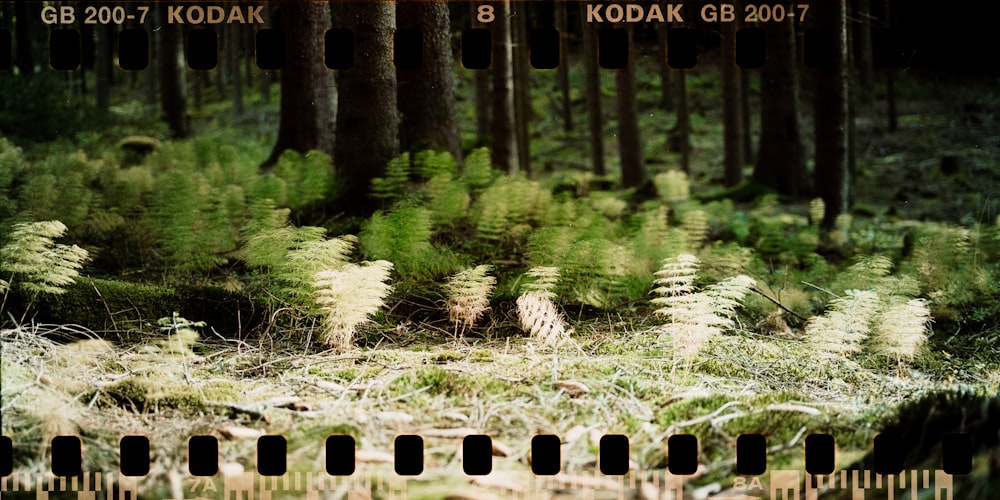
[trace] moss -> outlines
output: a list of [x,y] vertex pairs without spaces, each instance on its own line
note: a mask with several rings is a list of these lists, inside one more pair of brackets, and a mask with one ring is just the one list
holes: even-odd
[[[132,377],[118,382],[104,389],[97,395],[99,404],[118,406],[138,412],[158,411],[167,408],[171,408],[183,410],[197,410],[205,407],[196,389],[187,387],[172,387],[164,385],[162,381],[139,377]],[[94,396],[87,395],[86,399]]]
[[431,362],[441,364],[458,361],[465,359],[465,357],[463,354],[456,351],[445,351],[434,355],[430,358]]
[[[136,329],[146,329],[159,318],[178,312],[193,320],[205,321],[221,335],[234,337],[240,332],[249,332],[259,326],[266,317],[266,306],[257,300],[216,287],[196,286],[160,287],[122,281],[87,278],[69,286],[63,295],[39,295],[31,305],[36,321],[59,324],[77,324],[98,332],[113,330],[120,340],[141,340],[137,338],[126,338],[137,334]],[[29,303],[26,296],[21,295],[13,299],[22,307]]]

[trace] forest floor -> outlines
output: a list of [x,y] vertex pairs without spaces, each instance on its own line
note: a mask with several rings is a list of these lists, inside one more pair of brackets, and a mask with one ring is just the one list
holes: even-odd
[[[1000,356],[993,341],[974,344],[993,351],[970,353],[933,353],[909,365],[886,366],[860,359],[820,363],[800,336],[763,335],[751,324],[713,339],[692,364],[676,362],[670,340],[657,333],[658,320],[636,308],[575,317],[573,340],[553,352],[536,348],[519,334],[514,313],[496,307],[489,327],[459,339],[444,320],[413,324],[400,316],[392,327],[372,328],[357,351],[340,355],[304,344],[298,332],[273,331],[266,337],[241,340],[222,338],[206,327],[199,342],[174,347],[166,336],[151,335],[142,344],[116,345],[73,325],[23,324],[2,329],[4,431],[14,431],[18,474],[43,473],[48,465],[44,443],[53,435],[76,434],[84,439],[84,470],[115,470],[119,466],[117,443],[121,435],[140,434],[150,437],[152,462],[149,474],[138,482],[143,498],[219,498],[226,489],[272,488],[254,476],[256,438],[264,434],[285,436],[289,477],[307,473],[320,482],[325,461],[324,440],[332,434],[349,434],[356,438],[358,473],[344,480],[324,481],[317,498],[392,498],[403,489],[409,498],[621,498],[661,498],[665,489],[666,437],[688,432],[700,437],[699,471],[686,479],[685,498],[734,497],[740,493],[768,498],[766,489],[742,488],[733,466],[736,437],[749,432],[767,435],[768,470],[803,470],[803,441],[810,433],[831,433],[837,441],[837,469],[848,468],[870,453],[873,435],[897,418],[900,405],[937,392],[995,394],[1000,388]],[[944,93],[939,99],[900,100],[900,131],[889,134],[875,117],[860,116],[855,213],[878,220],[895,219],[989,224],[1000,211],[996,195],[1000,186],[1000,100],[996,92],[977,88],[965,104]],[[220,475],[205,480],[186,475],[185,439],[197,433],[219,437]],[[631,472],[622,479],[598,473],[598,446],[603,433],[629,436]],[[494,439],[494,473],[481,478],[462,474],[462,437],[486,433]],[[530,439],[538,433],[561,436],[562,473],[550,478],[531,475]],[[393,438],[405,433],[424,437],[424,470],[406,481],[393,473]],[[978,459],[964,491],[966,498],[982,497],[979,484],[998,480],[990,462]],[[696,161],[719,157],[715,132],[696,138]],[[275,498],[300,498],[308,486],[273,485]],[[63,335],[94,338],[68,345],[48,340]],[[999,333],[995,324],[981,332],[984,339]]]

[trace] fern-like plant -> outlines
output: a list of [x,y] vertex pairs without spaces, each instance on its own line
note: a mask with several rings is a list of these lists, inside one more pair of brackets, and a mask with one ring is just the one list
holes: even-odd
[[371,192],[372,197],[380,199],[401,199],[405,194],[407,185],[411,171],[411,164],[409,152],[401,155],[391,160],[386,167],[386,172],[385,177],[376,178],[372,179]]
[[328,269],[314,274],[315,301],[322,314],[322,328],[320,337],[323,342],[340,352],[350,350],[357,327],[368,321],[372,315],[384,306],[384,299],[391,293],[392,288],[388,283],[392,266],[388,260],[362,263],[361,265],[347,264],[341,269]]
[[31,294],[45,293],[60,294],[65,292],[65,287],[72,284],[79,274],[79,270],[89,258],[87,251],[75,245],[70,246],[56,243],[52,240],[63,235],[67,229],[63,223],[57,220],[14,224],[8,236],[8,241],[0,250],[0,272],[6,279],[0,286],[4,290],[16,286]]
[[567,330],[562,314],[558,310],[555,304],[548,298],[541,294],[533,292],[529,292],[520,296],[516,301],[520,325],[523,330],[531,335],[532,339],[538,344],[549,347],[557,345],[569,338],[571,331]]
[[834,359],[846,354],[860,352],[863,343],[871,332],[872,325],[877,316],[880,302],[878,294],[870,290],[847,290],[844,295],[831,301],[825,315],[811,318],[806,326],[805,332],[811,346],[822,356],[828,359]]
[[522,284],[520,288],[522,294],[532,293],[553,301],[556,297],[555,289],[559,280],[560,271],[559,267],[539,266],[530,269],[524,274],[529,280]]
[[449,318],[456,327],[469,328],[489,309],[489,297],[496,283],[496,278],[487,274],[492,270],[492,266],[486,265],[480,265],[474,268],[464,270],[448,278],[444,287],[448,297],[447,306],[449,313]]
[[755,286],[755,281],[744,275],[731,277],[709,286],[703,291],[697,291],[694,283],[699,265],[698,258],[689,254],[682,254],[675,258],[666,259],[657,275],[655,292],[658,296],[650,302],[661,307],[653,313],[669,318],[669,323],[661,326],[660,330],[672,337],[675,351],[681,359],[689,360],[694,357],[711,337],[735,326],[733,319],[742,299]]
[[689,179],[686,173],[677,169],[672,169],[666,172],[658,174],[654,177],[654,184],[661,199],[669,203],[675,203],[684,201],[690,199],[690,184]]
[[913,299],[889,306],[881,316],[876,324],[871,340],[871,346],[875,352],[897,361],[912,361],[920,347],[926,343],[927,339],[926,330],[932,319],[926,302],[922,299]]

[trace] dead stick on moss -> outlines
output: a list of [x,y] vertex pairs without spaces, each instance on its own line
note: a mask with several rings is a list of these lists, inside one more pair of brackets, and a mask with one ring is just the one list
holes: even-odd
[[113,327],[116,332],[119,330],[117,326],[116,322],[110,309],[106,301],[100,291],[94,283],[93,279],[89,279],[91,284],[101,301],[109,315],[109,318],[112,322]]
[[800,315],[789,309],[779,302],[756,288],[751,288],[751,292],[752,291],[762,296],[770,301],[776,305],[783,310],[794,316],[802,321],[806,321],[808,319]]

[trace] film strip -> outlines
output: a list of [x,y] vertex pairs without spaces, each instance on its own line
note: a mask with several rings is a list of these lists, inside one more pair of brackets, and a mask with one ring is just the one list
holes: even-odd
[[[15,233],[40,212],[68,217],[83,197],[91,206],[74,237],[103,259],[82,300],[101,317],[67,315],[56,300],[40,299],[63,281],[21,291],[22,268],[2,267],[4,371],[0,447],[0,498],[633,498],[637,499],[988,498],[1000,490],[999,354],[967,355],[968,371],[900,345],[884,363],[866,339],[847,341],[825,353],[803,333],[844,316],[926,340],[930,314],[925,304],[957,290],[912,286],[880,262],[869,261],[871,298],[862,291],[808,285],[839,299],[822,308],[800,299],[805,316],[753,284],[773,314],[740,317],[717,268],[697,282],[678,253],[709,259],[729,239],[793,268],[819,270],[817,259],[846,260],[844,218],[820,223],[834,206],[825,185],[845,184],[847,157],[833,150],[853,148],[856,108],[888,106],[891,130],[898,127],[894,87],[907,72],[954,78],[995,78],[997,63],[982,22],[992,11],[980,2],[948,10],[929,2],[792,0],[782,2],[524,1],[0,1],[0,100],[0,158],[0,219]],[[755,151],[749,130],[797,129],[788,115],[810,115],[817,172],[827,156],[843,160],[842,176],[815,180],[816,200],[787,214],[773,214],[778,198],[746,198],[771,207],[754,211],[711,204],[747,194],[732,190],[689,206],[688,179],[700,179],[691,161],[728,165],[730,155],[698,138],[745,122],[735,174],[700,173],[707,183],[744,177],[745,166],[795,156],[806,166],[804,146]],[[294,289],[280,307],[251,299],[253,292],[276,297],[306,278],[333,289],[352,272],[392,260],[395,273],[439,280],[475,260],[488,299],[400,297],[395,308],[365,294],[368,281],[302,306]],[[338,262],[334,278],[265,275],[285,262],[328,259],[304,231],[277,260],[248,256],[249,232],[270,217],[294,227],[361,233],[365,263]],[[620,291],[633,276],[594,270],[601,264],[627,268],[639,252],[604,260],[598,237],[558,231],[578,224],[631,242],[681,251],[658,257],[640,298]],[[317,353],[312,332],[349,296],[366,297],[382,315],[362,348],[353,323],[345,345]],[[962,259],[913,246],[962,245],[1000,239],[980,220],[976,235],[922,226],[888,244],[872,236],[863,244],[889,246],[901,265],[915,254]],[[975,185],[1000,145],[988,139],[981,155],[958,147],[943,156],[932,180]],[[993,115],[995,94],[977,87],[949,126],[1000,137]],[[392,154],[385,153],[378,108],[349,106],[377,94],[400,116]],[[766,90],[787,79],[777,94],[809,92],[811,112],[765,110]],[[343,184],[303,174],[319,150],[321,166],[359,164]],[[616,142],[618,161],[591,165],[565,150]],[[298,330],[308,330],[305,354],[277,358],[263,346],[284,334],[302,344]],[[961,318],[988,332],[968,342],[988,351],[994,309],[984,306]],[[406,246],[406,229],[424,223],[396,214],[435,213],[424,246]],[[493,329],[523,332],[531,339],[511,352],[511,339],[468,345],[461,335],[489,337]],[[515,222],[488,225],[488,197],[530,200],[495,217]],[[677,123],[653,147],[638,142],[647,125],[668,116]],[[31,108],[50,99],[87,107],[107,122],[85,123],[65,106]],[[597,339],[620,333],[669,337],[671,358],[658,343]],[[316,130],[336,130],[337,141],[375,144],[341,155]],[[407,120],[425,114],[456,137],[443,140]],[[493,173],[471,178],[474,160],[523,183],[504,188]],[[151,234],[201,230],[195,242],[141,235],[145,224]],[[734,252],[708,266],[732,270],[752,267]],[[584,349],[567,319],[574,307],[578,331],[599,320]],[[990,297],[991,246],[975,287]],[[447,110],[403,93],[451,94]],[[651,317],[715,333],[716,345]],[[49,189],[67,205],[32,203],[30,192]],[[802,197],[779,176],[763,180],[783,196]],[[241,155],[250,134],[275,152]],[[236,171],[249,158],[261,165],[261,182]],[[716,310],[693,320],[677,310],[693,310],[699,299]],[[556,286],[549,261],[580,282]],[[142,275],[123,291],[112,269]],[[394,225],[381,251],[374,235],[378,223]],[[195,171],[168,172],[188,161],[207,173],[188,184]],[[613,131],[599,103],[615,98]],[[895,199],[904,205],[918,195],[900,187]],[[10,237],[0,239],[4,257],[15,260]],[[230,234],[212,233],[219,218],[228,218]],[[780,228],[817,226],[804,238]],[[193,209],[177,200],[218,197]],[[144,259],[157,262],[160,278],[146,275]],[[651,119],[622,125],[630,109]],[[420,155],[428,144],[452,160]],[[571,242],[547,245],[534,231]],[[560,136],[541,151],[531,141]],[[412,257],[433,248],[438,261]],[[320,109],[298,121],[295,109]],[[529,207],[548,206],[545,221]],[[211,282],[211,293],[186,282]],[[154,305],[136,304],[148,292]],[[939,20],[936,37],[924,32]]]

